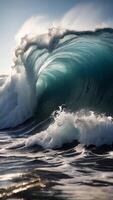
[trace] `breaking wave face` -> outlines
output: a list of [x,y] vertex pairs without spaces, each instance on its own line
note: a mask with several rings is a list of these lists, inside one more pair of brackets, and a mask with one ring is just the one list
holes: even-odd
[[[113,142],[113,130],[112,126],[113,104],[112,100],[113,98],[113,29],[109,28],[99,29],[95,31],[88,31],[80,32],[67,30],[63,30],[56,28],[51,28],[46,35],[44,34],[30,38],[26,35],[21,40],[20,44],[15,51],[15,63],[12,69],[10,77],[0,77],[0,129],[15,127],[20,124],[21,124],[32,117],[34,117],[37,123],[46,119],[63,104],[66,111],[62,111],[55,119],[54,123],[46,130],[41,134],[33,136],[25,142],[27,146],[37,143],[48,148],[56,148],[67,142],[72,142],[73,140],[77,140],[88,145],[94,143],[97,145]],[[109,137],[105,137],[107,133],[109,133]],[[58,125],[61,122],[63,126]],[[79,110],[84,110],[84,112]]]

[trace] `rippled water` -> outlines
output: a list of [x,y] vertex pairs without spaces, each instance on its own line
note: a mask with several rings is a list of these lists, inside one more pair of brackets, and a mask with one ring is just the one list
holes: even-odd
[[38,199],[59,200],[74,199],[80,200],[82,199],[93,200],[97,199],[102,200],[113,199],[113,151],[112,147],[103,146],[96,148],[93,145],[88,148],[83,147],[81,144],[76,145],[76,142],[68,146],[64,146],[62,149],[56,150],[46,150],[39,148],[41,147],[26,148],[21,145],[23,140],[27,137],[27,128],[22,128],[22,127],[16,130],[10,130],[4,131],[0,133],[0,199],[15,200],[34,200]]

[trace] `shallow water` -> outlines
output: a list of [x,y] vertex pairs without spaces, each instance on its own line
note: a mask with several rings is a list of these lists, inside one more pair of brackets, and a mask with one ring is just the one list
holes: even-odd
[[[86,149],[83,145],[75,143],[68,145],[63,146],[61,149],[54,150],[50,149],[43,149],[39,146],[35,146],[28,148],[22,145],[24,139],[28,137],[28,128],[22,126],[21,128],[13,130],[2,131],[0,134],[0,199],[15,200],[29,200],[44,199],[53,200],[75,199],[79,200],[83,199],[92,200],[98,199],[100,200],[113,199],[113,192],[112,194],[113,186],[113,148],[109,146],[102,146],[97,148],[93,145]],[[36,130],[39,131],[39,126],[37,126]]]

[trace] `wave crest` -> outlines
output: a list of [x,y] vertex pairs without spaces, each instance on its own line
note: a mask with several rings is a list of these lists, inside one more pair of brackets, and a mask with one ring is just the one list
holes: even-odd
[[23,122],[34,115],[40,121],[48,117],[59,105],[65,104],[68,109],[74,111],[85,108],[112,115],[113,113],[113,106],[112,102],[113,94],[113,56],[112,57],[113,49],[113,29],[108,28],[106,29],[99,29],[95,31],[89,31],[81,32],[66,30],[52,29],[49,33],[29,39],[26,35],[22,40],[20,45],[15,52],[16,57],[11,76],[0,86],[0,111],[1,117],[0,124],[0,128],[13,127]]

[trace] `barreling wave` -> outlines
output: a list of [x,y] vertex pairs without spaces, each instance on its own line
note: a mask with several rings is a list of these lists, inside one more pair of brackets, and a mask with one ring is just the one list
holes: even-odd
[[101,29],[94,31],[79,32],[67,30],[62,30],[53,28],[47,33],[30,39],[27,35],[21,39],[21,42],[15,51],[15,63],[12,69],[11,75],[6,79],[0,78],[0,128],[14,127],[22,123],[31,117],[35,116],[35,118],[39,121],[43,120],[50,116],[52,112],[56,110],[60,105],[64,104],[67,109],[73,112],[83,109],[94,110],[95,112],[108,114],[112,116],[113,114],[113,101],[112,103],[113,95],[113,29],[109,28]]

